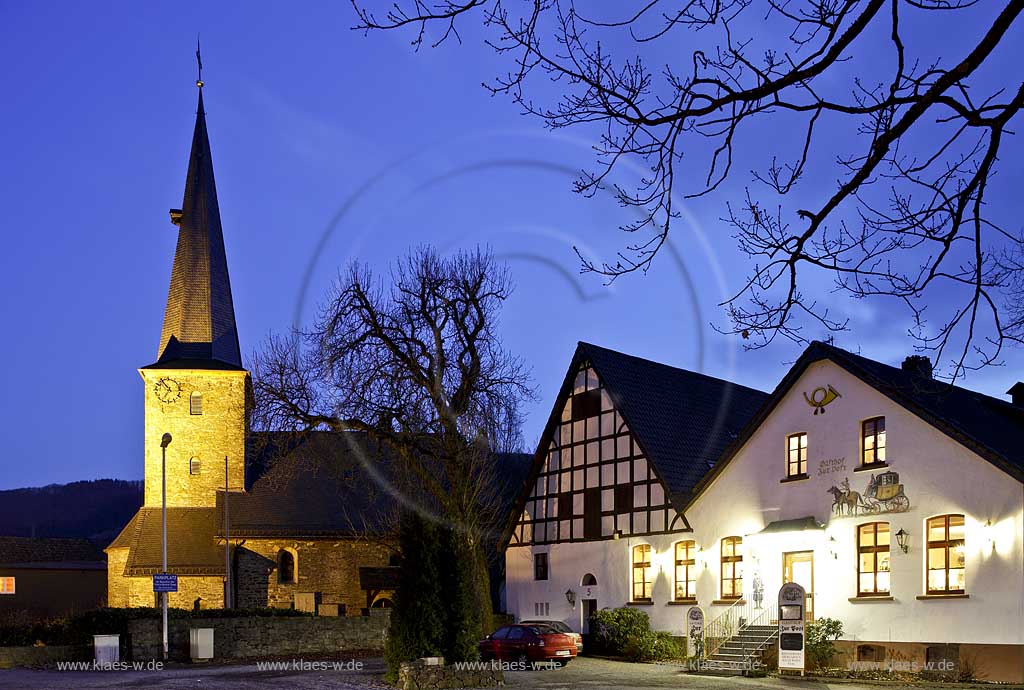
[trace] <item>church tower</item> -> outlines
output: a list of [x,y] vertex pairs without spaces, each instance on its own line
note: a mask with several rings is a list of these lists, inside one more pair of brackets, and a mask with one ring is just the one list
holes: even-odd
[[179,230],[157,361],[138,370],[145,383],[145,507],[161,506],[161,439],[166,432],[173,438],[166,451],[167,505],[179,507],[212,507],[225,483],[225,456],[228,464],[228,485],[235,492],[244,486],[245,452],[251,384],[249,374],[242,365],[202,95],[202,82],[198,82],[200,94],[182,207],[170,211],[171,221]]

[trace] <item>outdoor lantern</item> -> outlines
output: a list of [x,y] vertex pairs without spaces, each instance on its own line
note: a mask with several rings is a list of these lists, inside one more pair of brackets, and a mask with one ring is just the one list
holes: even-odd
[[575,608],[576,596],[575,592],[571,588],[565,592],[565,596],[568,602],[572,608]]
[[994,551],[995,549],[995,544],[992,525],[990,520],[987,520],[985,524],[982,527],[981,531],[985,547],[989,550]]
[[904,553],[908,552],[909,547],[908,543],[909,533],[902,528],[900,528],[896,534],[897,542],[899,546]]

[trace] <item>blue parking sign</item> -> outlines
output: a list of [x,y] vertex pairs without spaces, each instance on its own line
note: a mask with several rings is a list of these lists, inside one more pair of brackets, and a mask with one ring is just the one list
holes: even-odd
[[153,575],[153,592],[178,592],[178,580],[176,574],[159,573]]

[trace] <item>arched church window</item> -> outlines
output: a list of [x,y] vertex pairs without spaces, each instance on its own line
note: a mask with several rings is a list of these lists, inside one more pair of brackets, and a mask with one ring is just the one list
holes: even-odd
[[278,579],[280,583],[292,583],[296,582],[296,577],[295,556],[290,550],[280,550],[278,556]]
[[190,396],[190,413],[193,415],[203,415],[203,403],[202,394],[198,392],[192,392]]

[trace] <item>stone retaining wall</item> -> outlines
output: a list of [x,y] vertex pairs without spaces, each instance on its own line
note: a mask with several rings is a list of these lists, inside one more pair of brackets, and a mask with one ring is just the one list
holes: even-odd
[[427,664],[423,659],[412,662],[404,662],[400,665],[397,686],[400,690],[444,690],[464,688],[484,688],[504,685],[504,673],[498,664],[471,670],[457,670],[453,665],[437,665]]
[[[383,652],[390,611],[386,609],[372,609],[369,616],[357,617],[269,617],[172,619],[169,623],[169,655],[172,660],[188,660],[190,655],[189,644],[189,630],[193,628],[214,628],[214,658],[245,658],[296,655],[328,655],[353,652]],[[130,621],[131,652],[133,661],[160,658],[162,651],[161,623],[158,618]]]
[[51,665],[60,661],[74,661],[91,659],[91,651],[90,647],[74,646],[25,646],[21,647],[0,647],[0,668],[23,667],[35,667]]

